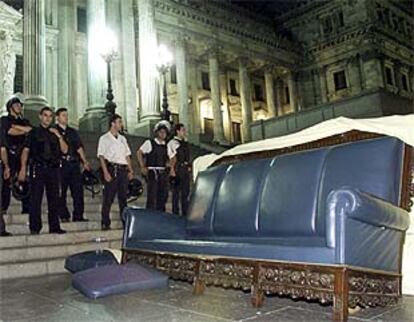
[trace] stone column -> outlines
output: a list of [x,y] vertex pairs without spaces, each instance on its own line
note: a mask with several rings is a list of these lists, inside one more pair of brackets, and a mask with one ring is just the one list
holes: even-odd
[[320,85],[321,91],[320,89],[321,95],[321,102],[324,103],[328,102],[327,89],[326,69],[326,68],[327,67],[324,67],[319,69],[319,75]]
[[77,123],[80,116],[77,112],[77,106],[74,104],[73,99],[75,92],[74,88],[75,84],[74,72],[73,68],[75,64],[75,53],[73,49],[73,45],[76,41],[75,34],[76,27],[75,22],[76,7],[74,1],[59,0],[58,3],[59,7],[58,14],[59,15],[58,22],[59,29],[60,31],[58,37],[58,46],[59,50],[57,51],[58,57],[58,83],[53,85],[58,87],[58,105],[63,106],[68,108],[69,118],[71,124]]
[[24,81],[23,80],[24,93],[26,97],[25,102],[25,116],[36,124],[38,120],[37,116],[38,112],[43,106],[47,105],[47,101],[45,97],[46,85],[45,79],[46,71],[46,65],[45,61],[46,55],[46,39],[44,13],[44,0],[28,0],[24,2],[23,31],[23,37]]
[[223,143],[225,140],[224,135],[223,120],[221,108],[220,84],[219,73],[219,66],[218,61],[217,54],[218,53],[214,52],[209,55],[209,72],[211,92],[212,106],[213,110],[214,124],[214,142]]
[[289,72],[287,80],[288,82],[289,94],[289,98],[291,109],[294,113],[297,113],[298,111],[297,92],[296,83],[293,72]]
[[276,108],[277,112],[276,114],[277,116],[281,116],[284,114],[283,111],[283,100],[282,102],[283,94],[283,79],[282,81],[279,77],[276,82]]
[[239,71],[240,91],[240,95],[242,111],[242,138],[243,142],[247,142],[251,140],[251,132],[250,125],[252,122],[253,117],[252,102],[252,95],[250,83],[250,79],[247,68],[247,59],[239,59]]
[[2,110],[2,114],[7,113],[5,104],[10,98],[13,94],[14,90],[14,82],[16,62],[16,57],[15,53],[13,49],[13,38],[11,32],[5,32],[5,38],[3,44],[3,48],[1,48],[1,54],[0,62],[3,68],[0,68],[0,85],[0,94]]
[[349,78],[349,81],[351,89],[354,94],[358,94],[362,90],[361,85],[362,83],[360,78],[359,59],[357,56],[354,56],[349,58],[347,62],[349,74],[348,72]]
[[409,73],[409,81],[408,79],[409,84],[409,88],[411,88],[411,91],[414,92],[414,67],[411,67]]
[[317,105],[320,102],[319,97],[319,78],[317,70],[313,69],[311,71],[310,69],[311,76],[312,88],[312,92],[313,96],[312,103],[313,105]]
[[223,113],[222,112],[223,118],[223,124],[225,140],[229,142],[231,141],[231,118],[228,101],[228,81],[227,74],[225,70],[221,70],[220,73],[220,88],[221,98]]
[[189,76],[191,99],[191,123],[189,127],[190,133],[189,140],[192,142],[198,143],[200,138],[201,128],[201,122],[199,101],[198,92],[198,73],[197,68],[198,62],[194,59],[190,58],[189,63]]
[[361,54],[362,65],[363,75],[365,82],[365,89],[375,88],[385,88],[385,81],[383,63],[383,59],[381,55],[378,51],[371,50]]
[[141,109],[139,127],[143,130],[142,135],[148,135],[152,133],[151,128],[153,123],[160,118],[159,96],[158,83],[159,75],[156,66],[156,57],[158,52],[157,37],[155,23],[154,0],[136,0],[138,11],[139,27],[139,51],[140,83]]
[[122,57],[123,83],[124,85],[124,100],[126,115],[124,115],[124,122],[129,134],[136,132],[138,121],[138,108],[137,85],[136,60],[135,59],[136,54],[135,47],[135,36],[134,23],[133,4],[133,0],[120,0],[120,11],[121,37],[120,42]]
[[189,126],[189,121],[188,94],[187,69],[185,43],[182,35],[177,37],[175,49],[176,69],[177,76],[178,100],[178,107],[180,123],[182,123],[186,126],[188,130],[191,130]]
[[275,103],[274,80],[271,68],[267,68],[265,71],[265,77],[266,95],[266,99],[269,117],[276,117],[278,114]]
[[85,114],[80,121],[80,128],[86,131],[96,131],[98,132],[108,130],[102,122],[106,113],[104,108],[106,92],[106,64],[101,56],[99,43],[104,37],[103,33],[105,32],[106,23],[105,0],[87,0],[87,16],[88,60],[88,106]]

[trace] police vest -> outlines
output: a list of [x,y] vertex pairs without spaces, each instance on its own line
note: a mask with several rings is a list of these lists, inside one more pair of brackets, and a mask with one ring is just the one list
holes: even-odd
[[179,146],[176,151],[177,165],[188,164],[189,164],[190,160],[190,147],[188,143],[188,142],[174,138],[179,144]]
[[152,148],[151,152],[146,155],[146,166],[149,167],[165,167],[168,160],[167,148],[167,144],[158,144],[155,140],[151,139],[150,141]]

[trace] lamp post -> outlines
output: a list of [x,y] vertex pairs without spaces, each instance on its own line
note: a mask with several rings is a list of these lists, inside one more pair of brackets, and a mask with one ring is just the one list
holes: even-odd
[[158,51],[158,59],[156,65],[157,69],[162,76],[163,80],[163,93],[162,104],[161,119],[166,121],[171,122],[170,117],[171,119],[171,113],[168,109],[169,105],[168,106],[167,87],[166,74],[170,68],[172,63],[173,58],[171,53],[165,45],[160,45]]
[[111,75],[111,64],[118,55],[117,48],[117,43],[116,39],[114,35],[110,30],[106,30],[106,35],[102,45],[101,53],[100,53],[107,65],[107,84],[108,84],[106,97],[107,101],[105,104],[105,108],[107,116],[109,117],[115,114],[115,110],[117,106],[115,102],[113,101],[114,97],[113,93]]

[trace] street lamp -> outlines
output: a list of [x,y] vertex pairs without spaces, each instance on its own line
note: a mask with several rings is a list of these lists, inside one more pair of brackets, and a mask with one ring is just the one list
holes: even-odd
[[115,58],[117,58],[118,54],[117,49],[117,41],[115,35],[108,28],[105,32],[105,38],[106,39],[102,40],[100,54],[106,63],[107,65],[107,82],[108,86],[107,91],[105,107],[106,113],[109,117],[115,114],[115,110],[117,106],[115,102],[113,101],[114,97],[113,92],[111,78],[111,64]]
[[166,74],[170,68],[172,63],[173,58],[172,54],[165,45],[160,45],[158,49],[158,57],[156,65],[157,69],[163,77],[163,95],[162,104],[161,119],[170,122],[171,113],[168,109],[167,86],[166,78]]

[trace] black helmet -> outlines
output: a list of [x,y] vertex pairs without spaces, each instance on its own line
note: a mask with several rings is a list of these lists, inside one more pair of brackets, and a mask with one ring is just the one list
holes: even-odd
[[30,192],[29,185],[29,184],[27,181],[21,182],[17,180],[17,177],[14,181],[13,179],[12,188],[12,194],[15,199],[20,201],[28,197]]
[[92,197],[100,192],[100,188],[99,186],[100,182],[99,177],[93,172],[95,171],[84,170],[82,174],[82,178],[83,186],[84,184],[86,190],[90,191],[92,193]]
[[171,123],[165,120],[161,120],[163,121],[159,121],[154,127],[154,133],[158,132],[159,130],[163,129],[167,131],[167,133],[168,135],[171,129]]
[[7,111],[8,112],[10,112],[10,110],[13,104],[17,103],[21,103],[19,104],[23,105],[22,101],[16,96],[15,96],[11,98],[7,101],[6,105]]
[[143,186],[141,181],[137,178],[134,178],[129,181],[128,186],[127,198],[128,202],[131,202],[136,200],[143,192]]

